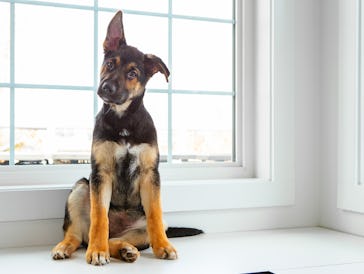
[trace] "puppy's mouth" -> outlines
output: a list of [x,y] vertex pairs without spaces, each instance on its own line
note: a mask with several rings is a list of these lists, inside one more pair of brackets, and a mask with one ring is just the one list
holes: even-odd
[[120,100],[112,100],[108,98],[102,97],[100,95],[100,97],[105,104],[112,105],[122,105],[126,102],[128,98],[127,98]]
[[98,95],[102,100],[105,104],[114,105],[121,105],[125,103],[128,99],[129,97],[129,93],[127,92],[118,92],[118,95],[115,94],[113,95],[106,94],[102,92],[98,92]]

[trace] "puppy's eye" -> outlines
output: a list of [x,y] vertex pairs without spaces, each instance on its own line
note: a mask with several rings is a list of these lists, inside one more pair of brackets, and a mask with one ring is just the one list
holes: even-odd
[[112,61],[108,61],[106,64],[107,69],[110,71],[112,71],[114,68],[114,62]]
[[132,70],[128,72],[127,75],[128,80],[132,80],[137,77],[137,72],[134,70]]

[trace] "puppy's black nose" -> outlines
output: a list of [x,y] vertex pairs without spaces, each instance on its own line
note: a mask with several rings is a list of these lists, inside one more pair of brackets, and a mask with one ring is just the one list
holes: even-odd
[[102,91],[106,94],[112,94],[116,92],[117,88],[116,86],[108,81],[105,81],[102,85],[101,87]]

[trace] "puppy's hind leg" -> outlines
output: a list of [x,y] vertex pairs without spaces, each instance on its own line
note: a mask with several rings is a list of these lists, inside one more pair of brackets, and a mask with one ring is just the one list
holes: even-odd
[[83,241],[86,242],[88,241],[88,231],[90,223],[89,216],[90,207],[89,192],[89,184],[88,180],[84,178],[78,181],[73,188],[68,198],[66,206],[63,229],[64,229],[64,239],[59,243],[52,249],[52,257],[56,260],[69,258],[75,250],[76,251]]
[[145,249],[149,247],[149,240],[148,235],[146,229],[135,229],[127,232],[119,238],[115,238],[109,239],[109,249],[111,257],[125,261],[130,263],[135,261],[139,258],[140,254],[139,250]]

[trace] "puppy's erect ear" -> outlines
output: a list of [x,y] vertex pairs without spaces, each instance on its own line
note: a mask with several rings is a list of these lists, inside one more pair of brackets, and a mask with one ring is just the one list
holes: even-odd
[[117,50],[121,45],[126,45],[126,43],[122,19],[123,16],[121,11],[119,10],[115,15],[109,24],[107,31],[107,35],[103,44],[104,52],[113,51]]
[[167,67],[160,58],[154,55],[150,54],[145,54],[144,57],[144,65],[145,73],[149,78],[153,76],[156,72],[160,72],[164,74],[165,77],[167,82],[168,82],[168,78],[170,74],[170,73]]

